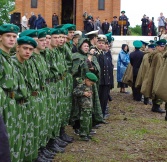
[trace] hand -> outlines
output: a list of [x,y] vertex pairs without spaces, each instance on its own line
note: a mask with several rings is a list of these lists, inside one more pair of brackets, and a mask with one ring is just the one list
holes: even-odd
[[93,94],[92,93],[87,91],[85,93],[84,91],[84,96],[89,97]]
[[91,63],[92,60],[92,55],[88,55],[88,58]]
[[92,67],[90,68],[89,69],[89,70],[94,71],[94,68]]

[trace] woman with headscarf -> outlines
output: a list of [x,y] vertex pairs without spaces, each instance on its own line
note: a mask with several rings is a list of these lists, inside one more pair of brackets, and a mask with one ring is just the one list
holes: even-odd
[[126,93],[125,88],[129,87],[128,86],[128,85],[122,82],[123,76],[129,63],[130,63],[129,54],[129,48],[127,44],[122,44],[122,48],[118,56],[117,65],[117,76],[118,88],[120,88],[120,92],[122,93]]
[[[98,62],[97,61],[96,57],[91,54],[90,54],[89,50],[90,44],[89,39],[83,38],[79,40],[78,48],[78,52],[73,54],[73,62],[72,73],[74,80],[74,89],[78,83],[82,82],[83,79],[85,79],[85,75],[87,72],[91,72],[95,74],[98,78],[99,80],[100,72],[100,67]],[[93,115],[96,117],[93,117],[97,120],[92,122],[96,122],[96,124],[103,123],[103,119],[102,114],[100,103],[97,89],[97,85],[96,84],[92,87],[93,89],[93,111],[92,109]],[[74,107],[73,105],[72,116],[71,120],[74,130],[79,129],[79,122],[78,124],[79,116],[79,111],[77,107],[77,105],[75,105]]]

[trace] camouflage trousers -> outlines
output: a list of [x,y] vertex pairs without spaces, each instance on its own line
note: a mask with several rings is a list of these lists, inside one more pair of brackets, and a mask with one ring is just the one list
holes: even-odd
[[64,79],[63,81],[64,85],[64,108],[62,113],[63,113],[62,123],[62,127],[64,127],[68,125],[69,123],[71,113],[72,107],[72,100],[73,84],[73,78],[71,74],[69,72]]
[[93,114],[92,120],[93,124],[97,124],[102,122],[103,120],[102,109],[101,108],[98,92],[97,86],[95,83],[92,87],[93,95],[93,103],[92,116]]
[[52,108],[50,114],[51,112],[50,119],[51,117],[50,124],[51,128],[50,128],[52,132],[52,138],[54,138],[58,136],[59,136],[60,129],[62,117],[62,112],[63,106],[62,108],[63,103],[63,99],[62,97],[64,92],[63,91],[63,86],[62,81],[59,80],[57,83],[51,82],[53,83],[50,83],[51,92],[51,96]]
[[5,104],[4,102],[3,109],[3,116],[5,124],[7,129],[9,140],[10,151],[11,157],[11,161],[14,162],[15,162],[15,154],[14,150],[15,142],[15,138],[17,138],[16,135],[17,137],[17,132],[15,131],[16,129],[16,121],[17,117],[16,100],[14,99],[12,99],[6,96],[6,94],[4,94],[6,97]]
[[26,131],[27,123],[27,116],[26,111],[27,107],[27,103],[22,103],[24,104],[18,103],[16,103],[16,108],[17,106],[16,113],[17,116],[16,121],[16,129],[15,127],[16,134],[14,144],[14,150],[13,159],[12,157],[13,161],[14,162],[24,162],[24,157],[26,145],[26,138],[27,134],[26,133],[27,129]]
[[26,138],[25,155],[24,160],[25,162],[29,162],[33,159],[37,158],[38,154],[39,144],[39,130],[40,122],[39,111],[40,107],[39,107],[41,100],[41,98],[37,95],[38,96],[34,96],[30,95],[28,99],[27,108],[26,112],[27,116]]
[[51,94],[51,90],[50,83],[47,83],[46,85],[46,89],[47,99],[46,97],[47,106],[46,121],[46,129],[47,127],[46,132],[47,137],[45,138],[49,139],[47,141],[52,137],[52,128],[51,123],[52,121],[51,116],[52,116],[51,111],[53,109],[52,106]]
[[47,125],[48,123],[47,114],[48,109],[47,108],[47,93],[45,88],[44,90],[39,92],[39,124],[40,122],[39,129],[39,137],[38,135],[39,141],[39,146],[38,150],[41,146],[46,146],[47,142],[47,137],[48,129]]
[[92,125],[92,109],[90,108],[83,108],[85,109],[81,108],[80,119],[80,136],[87,136],[91,133],[90,132]]

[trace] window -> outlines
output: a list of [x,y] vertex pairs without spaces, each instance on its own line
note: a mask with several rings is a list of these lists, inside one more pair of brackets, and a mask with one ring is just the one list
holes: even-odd
[[37,8],[37,0],[31,0],[31,8]]
[[105,0],[98,0],[98,9],[101,10],[105,10]]

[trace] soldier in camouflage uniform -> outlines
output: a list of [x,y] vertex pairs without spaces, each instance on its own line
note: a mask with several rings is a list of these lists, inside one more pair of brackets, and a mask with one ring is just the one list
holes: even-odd
[[15,128],[16,130],[16,120],[17,116],[16,107],[15,93],[14,91],[18,89],[18,85],[16,76],[15,75],[16,72],[14,68],[13,67],[13,63],[11,60],[10,55],[9,53],[11,48],[14,47],[19,29],[16,25],[9,24],[5,24],[0,26],[0,36],[1,40],[0,45],[0,66],[1,64],[0,73],[0,86],[3,90],[4,91],[6,96],[4,97],[6,98],[4,102],[3,109],[3,116],[5,124],[6,124],[7,130],[9,137],[9,141],[11,156],[11,160],[12,162],[14,161],[15,162],[14,145],[14,143],[16,135]]
[[67,144],[66,142],[62,141],[59,137],[61,121],[62,113],[62,105],[63,105],[60,99],[61,93],[62,95],[61,76],[61,69],[58,68],[58,63],[60,60],[60,65],[63,60],[59,58],[59,49],[58,51],[59,36],[60,30],[58,29],[51,29],[51,42],[49,48],[48,50],[47,48],[48,56],[48,61],[50,70],[49,71],[49,83],[51,91],[50,90],[51,96],[51,101],[52,105],[51,114],[50,118],[51,118],[50,124],[51,128],[52,132],[51,130],[52,135],[47,146],[48,148],[49,149],[55,152],[64,152],[64,148]]
[[71,41],[74,35],[74,30],[75,32],[76,26],[73,24],[66,24],[59,27],[62,27],[68,30],[67,38],[66,43],[65,43],[63,48],[64,48],[65,59],[67,66],[67,73],[65,73],[64,79],[66,80],[65,93],[66,98],[65,105],[66,103],[65,110],[66,114],[65,115],[63,118],[60,131],[60,138],[63,140],[67,141],[67,140],[72,142],[73,141],[73,137],[71,137],[65,133],[65,126],[67,126],[69,124],[70,118],[72,107],[72,100],[73,82],[73,78],[71,74],[72,62],[72,49],[73,45],[72,45]]
[[92,88],[91,88],[94,83],[97,82],[98,79],[97,79],[96,75],[90,72],[87,72],[84,80],[83,83],[78,84],[74,89],[73,93],[76,98],[76,100],[80,113],[80,134],[81,140],[88,141],[91,139],[90,133],[92,125],[92,109],[93,105],[92,98]]
[[27,120],[27,113],[26,113],[28,101],[27,99],[28,97],[28,89],[27,84],[26,86],[27,80],[25,76],[24,78],[24,61],[29,59],[30,55],[31,56],[34,49],[37,45],[36,41],[29,37],[25,36],[23,37],[18,39],[17,44],[18,42],[18,46],[16,46],[16,55],[12,56],[12,60],[17,73],[16,74],[16,75],[18,79],[18,88],[16,92],[15,90],[15,96],[17,109],[16,112],[17,116],[16,121],[16,131],[17,135],[16,136],[14,149],[15,157],[15,161],[25,161],[24,156],[26,144]]
[[[50,107],[50,110],[54,110],[52,109],[56,107],[53,107],[52,102],[54,100],[54,95],[52,95],[53,96],[53,100],[51,99],[51,85],[52,83],[53,82],[51,78],[55,72],[56,76],[59,72],[57,72],[61,69],[57,67],[59,66],[57,65],[61,65],[61,61],[65,61],[63,60],[58,58],[59,53],[56,47],[58,46],[58,39],[59,37],[58,32],[57,30],[48,28],[42,28],[47,32],[46,39],[46,48],[45,50],[41,52],[41,54],[44,58],[48,67],[49,75],[46,81],[48,92],[47,90],[48,96],[47,98],[48,102],[48,107]],[[54,146],[58,148],[60,145],[60,147],[64,147],[68,144],[67,143],[61,140],[58,136],[59,136],[62,114],[61,104],[63,104],[61,100],[59,98],[61,92],[62,95],[62,91],[61,90],[57,92],[55,93],[57,94],[53,93],[57,96],[57,101],[60,101],[55,105],[60,108],[56,109],[59,113],[56,113],[56,119],[55,118],[54,114],[50,112],[49,115],[49,128],[48,139],[50,139],[50,141],[49,143],[53,144],[54,142]],[[61,79],[58,79],[56,83],[56,89],[60,89],[60,85]],[[53,125],[56,124],[56,126],[55,133],[52,134],[53,129],[55,129],[51,126]],[[58,121],[57,122],[53,122],[53,118],[54,119]],[[52,82],[51,83],[50,80],[51,79]],[[53,86],[52,86],[53,88],[55,87]],[[62,149],[60,148],[59,148],[60,150]],[[56,50],[56,54],[55,52]],[[55,30],[55,33],[54,31]],[[57,34],[56,32],[57,31]]]
[[[27,79],[28,90],[29,92],[28,98],[27,111],[26,110],[27,116],[27,130],[26,137],[25,156],[24,160],[28,162],[34,160],[32,159],[36,159],[38,156],[39,143],[40,139],[39,135],[40,125],[40,115],[39,117],[41,103],[42,101],[41,102],[40,90],[41,92],[39,81],[40,83],[39,78],[37,70],[33,60],[34,60],[34,56],[32,55],[29,60],[25,60],[24,65],[24,75]],[[29,36],[33,38],[37,41],[38,37],[38,33],[37,30],[26,30],[19,35],[20,38],[24,36]],[[41,159],[45,159],[44,155]]]
[[4,123],[2,114],[3,112],[3,106],[5,102],[6,98],[6,95],[1,87],[0,88],[0,159],[3,161],[7,162],[11,162],[10,155],[9,142],[7,133],[5,124]]
[[60,99],[62,103],[62,116],[60,132],[60,138],[65,141],[71,143],[73,140],[73,138],[72,138],[65,133],[64,131],[65,125],[66,127],[69,123],[69,119],[71,111],[70,107],[72,106],[68,105],[72,103],[70,94],[71,95],[69,87],[70,86],[69,84],[71,83],[69,79],[70,73],[69,74],[68,69],[69,71],[66,58],[66,51],[65,42],[68,32],[68,30],[63,28],[60,28],[59,39],[59,48],[58,46],[59,54],[57,55],[58,57],[58,62],[57,64],[61,78],[61,85],[63,93],[62,94],[60,97]]

